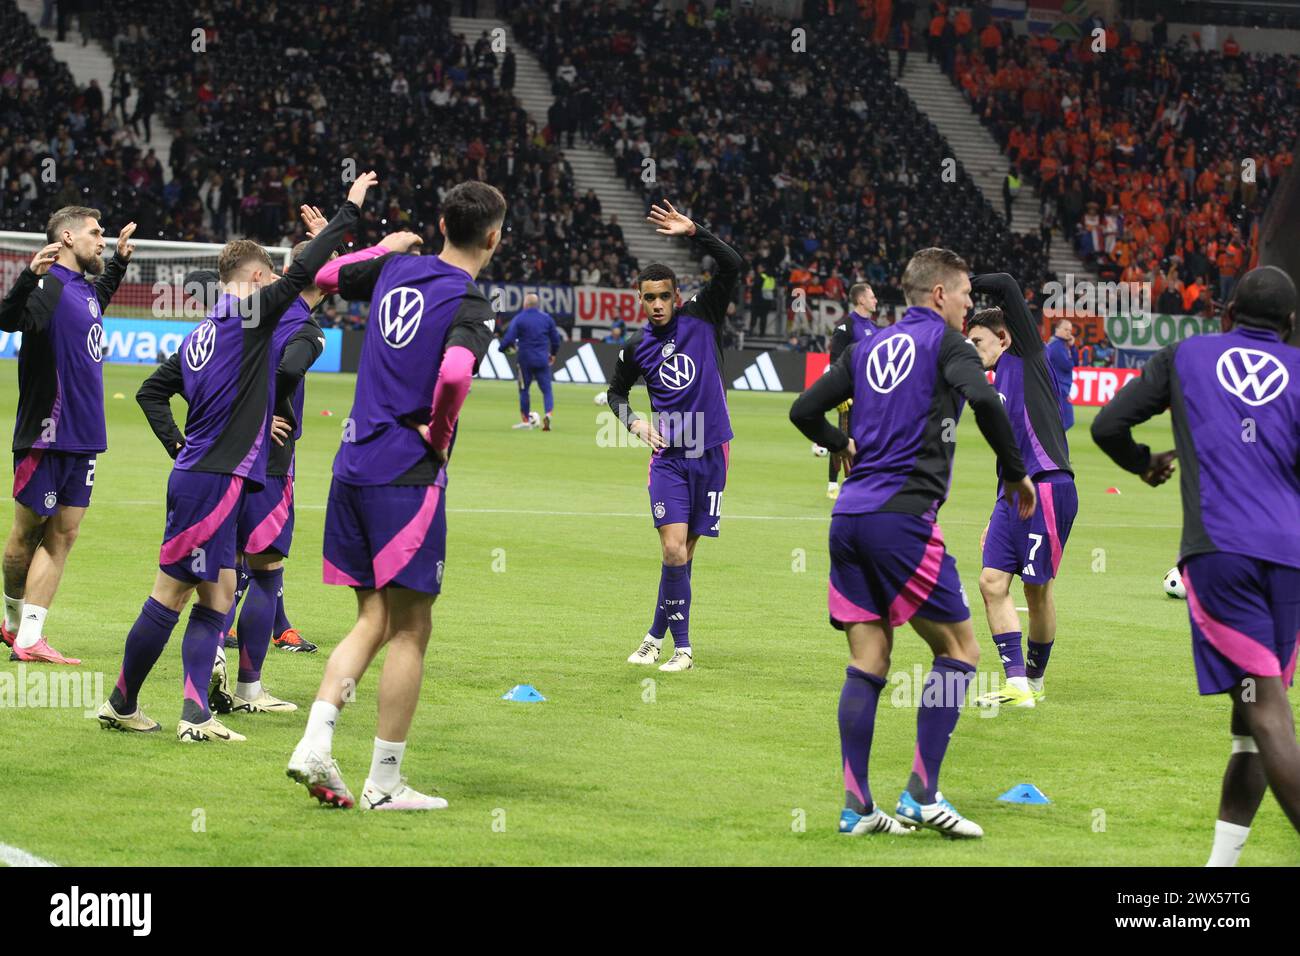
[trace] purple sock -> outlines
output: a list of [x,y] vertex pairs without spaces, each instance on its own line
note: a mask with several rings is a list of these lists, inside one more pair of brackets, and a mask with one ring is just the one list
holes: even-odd
[[999,657],[1004,667],[1006,678],[1025,677],[1025,665],[1022,653],[1022,637],[1021,632],[1016,631],[993,635],[993,640],[998,649]]
[[648,633],[657,640],[662,640],[668,630],[668,621],[663,602],[664,594],[664,576],[661,571],[661,576],[654,614],[653,621]]
[[194,723],[203,723],[211,717],[207,694],[226,615],[204,605],[196,604],[192,607],[183,641],[182,652],[184,669],[182,719]]
[[287,617],[284,606],[284,591],[282,579],[276,596],[275,621],[273,635],[278,636],[291,629],[292,626]]
[[145,603],[139,616],[127,636],[122,666],[116,686],[110,698],[115,710],[124,717],[133,714],[138,707],[137,696],[140,688],[164,649],[180,615],[150,597]]
[[248,588],[250,579],[248,566],[242,563],[237,569],[237,584],[231,607],[224,621],[222,633],[223,637],[236,628],[236,617],[241,600]]
[[260,680],[260,673],[271,641],[275,610],[276,594],[282,585],[283,568],[271,570],[251,570],[251,581],[238,622],[239,644],[238,682],[251,683]]
[[868,766],[874,731],[874,721],[880,695],[886,684],[885,678],[849,666],[841,693],[838,716],[845,789],[845,806],[861,814],[870,813],[874,807],[868,780]]
[[661,576],[661,587],[663,595],[663,606],[676,648],[690,648],[689,622],[691,595],[691,583],[687,565],[675,566],[663,565]]
[[1027,657],[1026,676],[1037,679],[1042,678],[1049,660],[1054,641],[1043,643],[1037,643],[1030,641],[1027,645]]
[[958,721],[968,688],[976,670],[973,665],[947,657],[936,657],[923,686],[922,697],[917,719],[917,741],[912,772],[906,789],[920,804],[935,803],[940,769],[951,736]]

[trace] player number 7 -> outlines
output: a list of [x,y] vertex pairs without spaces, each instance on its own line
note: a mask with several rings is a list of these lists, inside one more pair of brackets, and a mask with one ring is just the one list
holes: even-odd
[[1028,555],[1028,560],[1032,562],[1034,559],[1037,551],[1042,544],[1043,536],[1040,534],[1029,533],[1028,537],[1033,543]]

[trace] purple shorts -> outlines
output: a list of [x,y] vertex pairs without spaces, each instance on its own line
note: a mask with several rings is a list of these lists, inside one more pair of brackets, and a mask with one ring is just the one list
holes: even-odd
[[68,452],[44,449],[30,449],[15,452],[13,498],[44,518],[53,514],[57,507],[88,507],[91,499],[97,455],[90,453]]
[[173,469],[168,481],[166,525],[159,560],[159,568],[175,579],[193,584],[202,581],[216,582],[222,569],[236,567],[237,527],[244,482],[241,476]]
[[841,630],[845,624],[887,620],[895,628],[916,616],[936,622],[959,622],[970,618],[969,605],[952,556],[946,552],[940,526],[920,516],[885,512],[866,513],[833,515],[830,527],[831,570],[828,591],[829,612],[832,625]]
[[263,489],[255,492],[245,492],[238,519],[237,544],[240,552],[247,554],[260,554],[273,552],[288,557],[294,527],[293,476],[267,476]]
[[446,553],[445,489],[435,485],[353,485],[335,478],[331,484],[325,521],[323,563],[325,583],[369,589],[400,587],[434,595],[440,594]]
[[1186,558],[1179,566],[1186,590],[1191,624],[1193,655],[1199,692],[1203,695],[1222,693],[1239,686],[1245,676],[1280,677],[1290,687],[1296,670],[1297,634],[1300,629],[1300,570],[1242,555],[1225,553],[1203,553]]
[[718,537],[723,493],[725,488],[729,461],[729,442],[707,449],[700,457],[665,457],[656,454],[650,458],[648,487],[651,510],[655,528],[674,523],[688,524],[688,534]]
[[1036,510],[1028,520],[1021,520],[1013,504],[1005,497],[999,498],[991,515],[983,552],[983,567],[1018,574],[1024,582],[1037,585],[1046,584],[1056,576],[1064,548],[1078,510],[1078,498],[1075,484],[1068,474],[1055,479],[1034,483],[1037,496]]

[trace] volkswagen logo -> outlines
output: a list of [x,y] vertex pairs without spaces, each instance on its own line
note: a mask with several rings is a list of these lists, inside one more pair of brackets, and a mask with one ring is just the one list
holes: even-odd
[[913,367],[915,359],[915,345],[911,337],[903,332],[882,339],[870,352],[866,364],[866,375],[868,383],[877,393],[886,394],[892,391],[907,378]]
[[678,352],[666,359],[660,366],[658,372],[661,383],[666,387],[672,390],[680,390],[685,388],[693,382],[696,372],[696,367],[692,358],[687,354]]
[[105,339],[104,327],[98,322],[91,325],[88,333],[86,342],[88,353],[94,362],[98,363],[102,362]]
[[1219,382],[1226,390],[1251,406],[1261,406],[1275,399],[1289,384],[1289,371],[1275,356],[1260,350],[1236,347],[1226,351],[1220,356],[1216,365],[1216,374]]
[[184,347],[186,361],[191,370],[197,372],[204,368],[216,350],[216,343],[217,327],[214,321],[206,318],[190,335]]
[[378,309],[380,331],[387,344],[394,349],[404,348],[412,341],[420,325],[424,309],[424,299],[420,290],[410,287],[400,286],[389,291],[382,300]]

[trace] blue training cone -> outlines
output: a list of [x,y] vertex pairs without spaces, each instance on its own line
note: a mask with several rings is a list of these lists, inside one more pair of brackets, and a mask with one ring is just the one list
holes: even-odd
[[1026,804],[1048,804],[1052,802],[1037,787],[1031,784],[1019,784],[997,798],[999,801]]
[[519,684],[511,688],[501,699],[520,702],[544,702],[546,699],[536,688],[529,684]]

